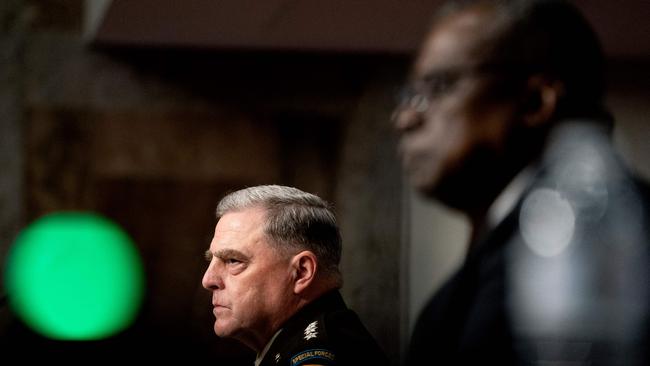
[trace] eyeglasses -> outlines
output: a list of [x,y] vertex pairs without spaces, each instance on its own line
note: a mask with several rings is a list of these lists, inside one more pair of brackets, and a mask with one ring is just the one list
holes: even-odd
[[476,67],[466,68],[456,68],[445,70],[441,70],[430,72],[424,77],[411,83],[400,90],[397,96],[397,105],[394,112],[394,115],[404,110],[409,109],[418,113],[425,113],[435,101],[453,90],[461,79],[467,76],[489,73],[494,73],[498,68],[491,64],[487,64]]
[[462,74],[458,72],[445,71],[432,73],[423,78],[403,87],[399,92],[397,98],[397,106],[396,111],[401,111],[405,109],[410,109],[419,113],[427,111],[434,100],[446,94],[454,88]]

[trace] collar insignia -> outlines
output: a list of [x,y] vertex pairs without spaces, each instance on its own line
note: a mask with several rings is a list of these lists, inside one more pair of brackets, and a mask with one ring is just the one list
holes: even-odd
[[314,321],[308,325],[304,331],[305,336],[304,339],[307,340],[314,338],[316,338],[318,334],[317,329],[317,325],[318,321]]

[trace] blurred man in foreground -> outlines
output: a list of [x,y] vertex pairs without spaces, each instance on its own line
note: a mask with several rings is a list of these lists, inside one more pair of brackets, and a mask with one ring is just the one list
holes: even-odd
[[642,186],[619,161],[608,139],[613,122],[604,105],[603,56],[596,35],[576,8],[565,1],[477,1],[448,2],[439,11],[414,63],[409,83],[394,114],[394,123],[400,134],[400,152],[405,170],[413,186],[424,194],[466,214],[473,228],[468,254],[460,270],[438,291],[422,311],[411,341],[406,363],[456,365],[494,364],[633,365],[646,363],[648,299],[648,210]]

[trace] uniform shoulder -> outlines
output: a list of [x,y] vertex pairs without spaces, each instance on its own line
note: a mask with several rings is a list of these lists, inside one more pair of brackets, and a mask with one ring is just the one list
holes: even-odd
[[340,360],[345,360],[344,364],[362,364],[385,365],[389,364],[387,357],[382,349],[354,311],[347,309],[332,312],[326,315],[325,323],[328,335],[332,341],[332,347]]
[[[286,323],[276,341],[272,352],[265,358],[273,361],[262,365],[287,365],[291,366],[310,365],[347,365],[354,364],[353,360],[360,360],[361,364],[377,364],[372,362],[364,362],[376,360],[378,355],[384,355],[381,350],[355,313],[347,308],[338,292],[332,292],[322,297],[302,310]],[[380,361],[379,365],[386,364]]]
[[336,353],[325,325],[325,314],[319,314],[315,316],[303,319],[290,329],[286,329],[292,333],[287,335],[286,344],[282,353],[286,359],[285,365],[296,366],[304,364],[335,365],[337,357]]

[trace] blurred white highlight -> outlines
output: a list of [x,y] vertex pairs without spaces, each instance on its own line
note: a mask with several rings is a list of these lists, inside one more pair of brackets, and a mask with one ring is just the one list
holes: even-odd
[[543,257],[553,257],[563,252],[570,244],[575,228],[575,215],[570,203],[557,191],[545,188],[541,188],[529,193],[524,202],[520,214],[520,227],[522,236],[527,246],[536,254]]

